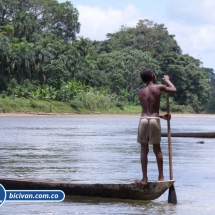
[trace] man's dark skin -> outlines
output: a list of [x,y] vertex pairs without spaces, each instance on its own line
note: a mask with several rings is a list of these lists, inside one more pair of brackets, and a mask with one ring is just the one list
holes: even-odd
[[[157,85],[156,82],[156,77],[154,73],[153,72],[151,81],[145,82],[146,83],[146,87],[145,87],[140,90],[138,94],[140,103],[142,110],[141,117],[159,117],[165,119],[165,120],[170,119],[171,116],[169,114],[159,115],[160,99],[161,94],[162,92],[169,93],[174,93],[176,92],[176,88],[171,82],[168,75],[164,75],[163,79],[166,84],[166,86],[161,84]],[[147,173],[147,167],[148,159],[147,157],[149,149],[148,147],[148,143],[141,143],[141,162],[143,177],[141,180],[136,181],[136,183],[146,185],[148,180]],[[163,157],[160,146],[160,143],[156,143],[158,144],[153,144],[153,150],[155,154],[157,162],[159,175],[158,176],[158,180],[160,181],[164,181],[163,170]]]

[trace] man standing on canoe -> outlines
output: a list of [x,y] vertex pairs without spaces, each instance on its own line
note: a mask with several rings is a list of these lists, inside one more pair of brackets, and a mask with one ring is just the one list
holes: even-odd
[[159,175],[158,176],[158,181],[164,181],[163,170],[163,157],[160,146],[161,137],[161,133],[160,118],[162,118],[166,120],[171,117],[169,114],[159,115],[160,97],[162,92],[171,93],[176,93],[176,88],[171,82],[168,75],[164,75],[163,79],[167,86],[160,84],[156,84],[156,76],[152,69],[146,68],[140,71],[140,75],[142,80],[146,85],[145,87],[140,90],[138,94],[140,103],[142,110],[141,117],[139,122],[137,142],[141,143],[141,162],[143,177],[141,180],[136,181],[136,183],[146,185],[148,180],[147,173],[147,166],[148,160],[147,156],[149,151],[148,143],[153,144],[153,150],[155,154],[157,162]]

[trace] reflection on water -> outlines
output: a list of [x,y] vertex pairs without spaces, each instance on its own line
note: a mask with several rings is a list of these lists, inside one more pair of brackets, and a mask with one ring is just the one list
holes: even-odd
[[[134,116],[107,117],[105,116],[66,116],[60,117],[49,116],[45,117],[1,117],[0,132],[0,157],[1,177],[24,178],[49,180],[76,181],[81,181],[95,183],[100,183],[131,182],[141,177],[140,156],[140,150],[139,145],[136,141],[137,127],[139,118]],[[67,197],[62,203],[8,203],[6,201],[0,210],[5,213],[10,211],[13,214],[212,214],[215,209],[215,174],[214,165],[215,161],[214,154],[214,139],[204,139],[205,144],[195,144],[202,139],[194,138],[172,138],[173,146],[173,170],[176,181],[175,186],[178,199],[178,204],[174,206],[167,204],[168,193],[166,192],[157,200],[148,202],[81,197]],[[215,131],[215,118],[173,118],[171,121],[172,132],[207,131]],[[148,167],[149,175],[149,180],[157,180],[157,169],[155,157],[150,146],[149,161]],[[164,156],[164,174],[167,180],[169,178],[167,138],[162,138],[162,149]],[[163,131],[166,131],[166,121],[161,121]],[[20,208],[18,212],[16,208]]]

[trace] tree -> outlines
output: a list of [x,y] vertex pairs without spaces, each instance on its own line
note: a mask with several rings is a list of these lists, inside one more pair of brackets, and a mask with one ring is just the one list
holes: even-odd
[[0,76],[3,77],[1,76],[5,75],[5,68],[8,61],[9,55],[10,50],[9,41],[8,37],[4,36],[5,35],[0,34]]
[[108,80],[108,85],[110,89],[111,93],[115,93],[119,95],[121,90],[124,89],[129,93],[128,99],[131,101],[134,101],[134,98],[137,93],[141,83],[140,75],[139,74],[140,70],[146,67],[150,67],[158,74],[161,72],[159,68],[159,64],[156,60],[152,59],[152,58],[149,52],[143,52],[139,50],[130,48],[129,47],[120,51],[116,51],[106,54],[100,54],[97,61],[99,70],[103,71],[107,74]]
[[118,50],[129,46],[139,50],[151,52],[152,56],[152,57],[156,57],[160,55],[161,54],[169,52],[174,52],[180,54],[181,50],[176,41],[174,38],[174,35],[170,35],[167,30],[167,28],[163,25],[165,24],[159,24],[153,23],[153,22],[146,19],[147,20],[140,20],[137,24],[135,28],[125,27],[127,26],[121,26],[120,30],[118,32],[114,33],[108,33],[107,35],[108,39],[109,47],[111,51]]
[[19,81],[21,85],[22,83],[25,78],[31,79],[33,75],[34,69],[34,53],[33,44],[29,43],[24,39],[21,42],[13,43],[11,45],[10,60],[11,70],[13,73],[14,77],[16,77]]
[[53,19],[52,19],[48,27],[51,31],[51,32],[59,37],[63,38],[66,41],[74,40],[76,37],[76,33],[79,33],[80,29],[80,24],[78,21],[79,14],[77,9],[73,7],[73,5],[69,2],[67,0],[67,2],[59,4],[50,11],[50,13],[52,12]]
[[66,41],[72,40],[76,38],[76,34],[80,32],[80,24],[78,20],[79,15],[77,10],[70,2],[60,3],[56,0],[1,0],[0,5],[0,10],[1,14],[0,19],[0,26],[10,25],[14,26],[15,32],[15,36],[20,39],[25,36],[28,41],[31,41],[31,36],[35,33],[41,33],[44,31],[49,31]]
[[34,36],[33,43],[34,41],[35,60],[35,70],[37,74],[36,76],[40,82],[41,84],[45,84],[47,77],[45,76],[44,69],[46,65],[51,64],[52,60],[56,59],[55,58],[55,51],[54,47],[55,41],[56,40],[54,35],[48,32],[43,32],[42,35],[35,34]]
[[73,46],[80,52],[81,56],[85,58],[85,57],[91,53],[92,53],[92,46],[91,42],[88,38],[84,38],[82,35],[78,40],[73,41]]
[[68,44],[65,48],[64,52],[62,53],[64,57],[67,68],[71,75],[71,78],[78,78],[78,80],[82,79],[82,77],[81,77],[85,71],[91,69],[95,64],[92,65],[93,60],[91,59],[91,55],[93,51],[92,47],[91,42],[88,38],[81,37],[80,36],[78,40],[74,40],[71,44]]
[[61,60],[57,59],[59,60],[54,60],[49,64],[44,67],[44,72],[47,77],[47,83],[48,85],[53,87],[57,89],[60,89],[61,85],[69,80],[69,73],[66,68],[65,64]]
[[33,33],[37,32],[38,33],[40,32],[39,27],[39,25],[36,19],[34,14],[30,12],[18,12],[14,17],[13,25],[15,30],[15,37],[20,38],[18,39],[26,38],[27,41],[30,41],[33,34]]
[[161,56],[160,60],[160,64],[162,72],[159,76],[161,77],[165,74],[170,75],[172,81],[177,89],[177,93],[173,97],[178,104],[184,105],[188,105],[193,106],[194,110],[198,112],[202,110],[204,106],[208,103],[209,96],[209,92],[210,88],[208,82],[208,75],[204,68],[200,67],[201,62],[198,60],[188,55],[180,55],[176,53],[168,53]]
[[205,70],[208,74],[208,82],[210,86],[210,91],[209,95],[210,93],[209,102],[207,108],[207,112],[210,113],[215,113],[215,74],[213,69],[211,68],[205,68]]
[[19,3],[19,1],[15,0],[9,0],[11,1],[5,0],[1,0],[0,3],[0,26],[12,25],[12,21],[13,13],[14,15],[18,7]]
[[0,26],[0,34],[2,34],[8,36],[9,39],[11,40],[14,35],[14,27],[9,25],[5,25],[7,26]]

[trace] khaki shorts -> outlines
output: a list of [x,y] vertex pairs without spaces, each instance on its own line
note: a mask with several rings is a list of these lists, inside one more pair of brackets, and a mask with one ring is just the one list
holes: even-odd
[[161,140],[161,133],[160,118],[158,117],[141,117],[139,123],[138,129],[138,133],[137,142],[140,143],[147,143],[156,144],[160,144]]

